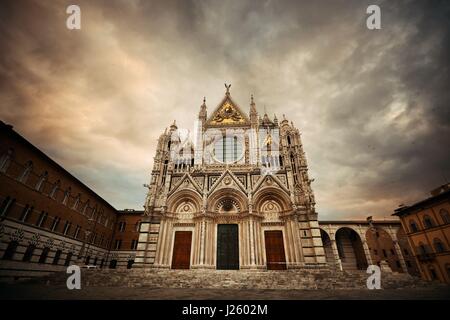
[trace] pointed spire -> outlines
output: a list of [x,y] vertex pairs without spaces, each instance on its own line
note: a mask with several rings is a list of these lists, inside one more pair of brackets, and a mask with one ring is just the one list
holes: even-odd
[[251,106],[250,110],[250,114],[255,113],[255,115],[257,111],[256,110],[256,105],[254,101],[254,97],[252,93],[251,95],[251,99],[250,108]]
[[206,97],[204,97],[203,100],[203,102],[201,106],[201,111],[206,110],[207,106],[206,105]]
[[206,96],[205,98],[204,96],[203,101],[203,102],[200,109],[199,115],[199,119],[203,121],[206,121],[207,115]]
[[171,132],[172,131],[178,129],[177,125],[176,124],[176,120],[174,120],[172,125],[170,127]]
[[258,114],[256,109],[256,105],[254,101],[254,97],[252,93],[251,95],[250,112],[250,120],[252,124],[253,127],[256,127],[258,123]]

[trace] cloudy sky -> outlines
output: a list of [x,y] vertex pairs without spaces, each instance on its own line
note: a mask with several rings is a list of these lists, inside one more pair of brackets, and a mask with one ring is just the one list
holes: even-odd
[[[380,217],[389,216],[400,203],[411,203],[424,197],[433,188],[450,180],[450,91],[449,84],[450,38],[450,6],[447,1],[241,1],[111,1],[15,1],[0,2],[0,119],[15,126],[16,130],[96,191],[117,208],[142,208],[146,191],[142,184],[148,182],[158,136],[175,118],[180,127],[191,128],[205,95],[210,113],[224,96],[224,82],[231,83],[231,96],[245,110],[249,109],[250,94],[254,93],[258,111],[287,117],[300,129],[310,169],[320,219]],[[70,3],[81,6],[81,30],[66,29],[66,8]],[[366,25],[366,7],[377,3],[381,8],[381,30],[367,30]]]

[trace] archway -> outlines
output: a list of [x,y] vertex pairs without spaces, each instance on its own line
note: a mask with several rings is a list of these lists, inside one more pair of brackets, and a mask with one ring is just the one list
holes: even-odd
[[341,260],[342,266],[344,270],[363,270],[367,269],[368,264],[366,259],[362,242],[360,236],[352,229],[347,227],[343,227],[337,230],[335,235],[339,256]]
[[395,249],[394,243],[391,236],[382,228],[378,226],[374,226],[366,231],[366,238],[369,249],[372,259],[373,263],[379,265],[381,261],[386,261],[389,265],[392,271],[397,272],[403,272],[401,265],[399,256]]
[[322,229],[320,229],[321,236],[324,249],[325,253],[326,262],[331,266],[334,266],[335,264],[335,258],[333,253],[332,244],[330,237],[327,232]]

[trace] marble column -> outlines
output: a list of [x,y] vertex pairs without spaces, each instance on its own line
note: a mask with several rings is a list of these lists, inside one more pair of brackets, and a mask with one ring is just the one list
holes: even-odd
[[372,265],[373,264],[372,257],[371,257],[369,248],[367,244],[367,241],[363,240],[365,241],[362,241],[362,245],[363,245],[364,252],[368,265]]
[[337,248],[336,240],[330,238],[331,244],[332,249],[335,260],[335,264],[338,269],[342,271],[343,269],[341,260],[339,256],[339,252]]

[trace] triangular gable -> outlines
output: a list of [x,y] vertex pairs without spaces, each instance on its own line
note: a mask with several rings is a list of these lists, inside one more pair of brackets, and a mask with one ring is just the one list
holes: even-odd
[[176,184],[170,191],[168,195],[169,196],[175,192],[176,190],[183,189],[191,189],[197,191],[200,195],[202,194],[202,190],[195,180],[187,173],[176,183]]
[[253,186],[253,193],[257,193],[256,192],[261,185],[269,179],[274,182],[283,190],[284,190],[289,196],[290,192],[283,184],[275,175],[267,175],[265,176],[260,178],[256,184],[256,185]]
[[227,94],[212,114],[207,121],[207,126],[215,127],[220,126],[237,126],[250,125],[250,122],[247,116],[231,98],[229,94]]
[[[208,194],[212,194],[218,187],[222,185],[225,187],[229,187],[236,186],[245,194],[247,194],[247,191],[245,187],[233,173],[228,169],[227,168],[224,172],[211,187],[209,191],[208,190]],[[225,181],[226,177],[230,179],[230,181]]]

